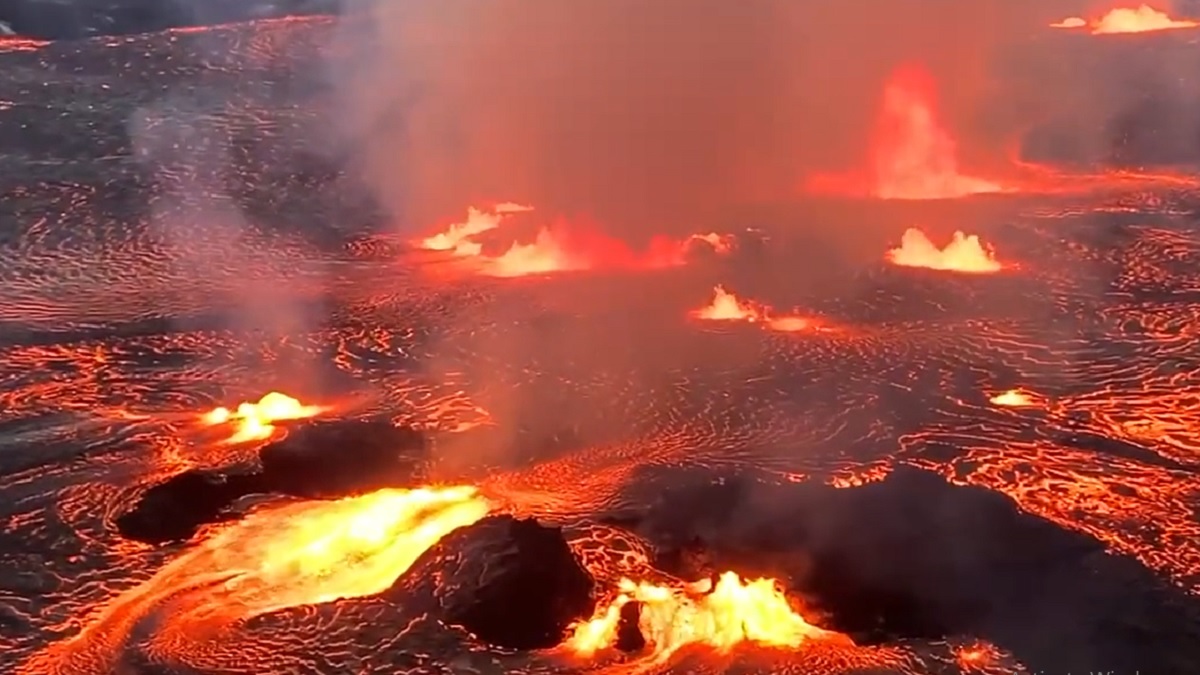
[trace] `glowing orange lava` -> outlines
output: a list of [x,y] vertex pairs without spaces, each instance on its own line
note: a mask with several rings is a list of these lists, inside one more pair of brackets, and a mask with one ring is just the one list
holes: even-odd
[[697,234],[691,235],[685,243],[686,245],[699,244],[701,243],[709,245],[716,253],[725,254],[732,251],[735,243],[735,238],[731,235],[723,235],[715,233],[709,233],[705,234]]
[[598,229],[560,219],[554,225],[542,228],[531,243],[514,243],[502,254],[491,256],[484,254],[478,256],[483,274],[499,277],[514,277],[596,269],[659,269],[681,265],[686,262],[688,246],[692,243],[690,238],[682,242],[664,237],[654,237],[644,251],[636,251],[620,240],[601,233]]
[[989,400],[992,404],[1007,407],[1026,407],[1034,405],[1033,398],[1028,394],[1018,389],[1011,389],[996,395],[992,396]]
[[163,615],[162,633],[219,627],[281,609],[379,593],[389,588],[425,552],[451,531],[477,522],[488,514],[491,505],[471,486],[406,490],[388,489],[342,500],[293,503],[260,510],[217,532],[162,568],[151,579],[113,599],[81,633],[34,656],[20,671],[28,673],[64,672],[61,667],[81,668],[87,672],[111,672],[123,641],[139,622],[165,602],[173,607]]
[[775,580],[763,579],[743,582],[735,572],[723,573],[714,586],[708,579],[676,587],[637,583],[626,578],[619,581],[619,593],[614,600],[598,609],[594,618],[575,627],[566,645],[574,652],[584,656],[590,656],[615,644],[622,607],[631,602],[641,602],[639,627],[657,662],[663,662],[682,647],[691,644],[704,644],[724,653],[743,641],[778,648],[796,648],[810,640],[834,640],[846,644],[852,644],[847,636],[811,625],[793,608]]
[[451,224],[445,230],[420,240],[416,244],[419,248],[436,251],[447,251],[456,256],[470,256],[479,255],[482,251],[482,245],[473,239],[479,235],[498,228],[508,217],[514,214],[532,211],[532,207],[511,203],[501,203],[489,209],[469,207],[466,221]]
[[231,443],[241,443],[270,438],[275,429],[274,422],[311,418],[324,411],[323,407],[304,405],[298,400],[278,392],[270,392],[262,397],[257,403],[243,402],[233,411],[224,407],[218,407],[202,416],[202,421],[205,425],[212,426],[230,424],[235,426],[235,430],[226,442]]
[[1167,13],[1143,4],[1134,9],[1128,8],[1113,9],[1098,19],[1089,21],[1079,17],[1071,17],[1050,25],[1055,28],[1072,29],[1090,28],[1091,34],[1115,34],[1151,32],[1174,29],[1193,28],[1200,26],[1200,22],[1182,19],[1173,19]]
[[884,90],[881,108],[872,139],[868,171],[843,174],[823,174],[809,177],[806,187],[811,191],[876,197],[882,199],[925,200],[958,198],[974,194],[1000,192],[1007,189],[999,183],[961,173],[959,169],[956,144],[952,137],[939,123],[936,113],[936,87],[933,79],[922,67],[906,66],[894,71]]
[[961,232],[955,232],[951,242],[944,248],[938,249],[920,229],[910,228],[903,234],[900,247],[887,252],[887,259],[895,265],[910,267],[920,267],[937,270],[981,274],[998,272],[1004,267],[997,261],[992,251],[981,243],[977,235],[966,236]]
[[715,286],[713,298],[709,304],[690,313],[696,319],[712,321],[740,321],[759,324],[768,329],[781,332],[798,332],[810,330],[825,330],[815,319],[795,315],[773,316],[771,308],[762,304],[741,300],[721,286]]

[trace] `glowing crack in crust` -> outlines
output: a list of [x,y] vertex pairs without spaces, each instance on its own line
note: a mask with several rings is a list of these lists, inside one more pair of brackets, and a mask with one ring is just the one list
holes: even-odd
[[[235,259],[210,236],[176,242],[112,208],[137,175],[126,166],[47,161],[18,171],[0,206],[16,225],[2,252],[0,319],[18,328],[0,348],[1,513],[9,555],[2,556],[1,666],[36,675],[178,665],[219,672],[254,662],[256,672],[362,668],[391,673],[444,667],[438,653],[453,653],[513,672],[576,672],[600,666],[606,650],[574,652],[567,667],[545,654],[505,654],[432,619],[396,623],[398,609],[380,597],[434,541],[495,511],[493,493],[517,510],[580,531],[628,513],[664,491],[654,472],[666,468],[758,470],[786,484],[826,483],[851,493],[883,483],[906,466],[1005,496],[1058,529],[1081,533],[1178,585],[1182,604],[1200,588],[1197,461],[1200,238],[1184,218],[1197,199],[1195,179],[1110,172],[1088,178],[1112,193],[1029,207],[1003,232],[980,229],[967,267],[993,269],[992,242],[1017,273],[912,275],[896,286],[856,268],[856,292],[842,298],[789,278],[771,291],[848,329],[819,340],[783,339],[766,330],[701,331],[683,316],[718,278],[743,288],[728,268],[696,266],[684,292],[655,296],[670,275],[637,275],[646,249],[626,246],[616,258],[593,255],[590,270],[617,260],[637,285],[583,278],[630,316],[667,318],[613,332],[612,317],[563,312],[548,298],[552,284],[512,284],[481,274],[443,284],[378,237],[357,236],[327,249],[274,223],[244,222]],[[189,445],[187,434],[218,388],[262,392],[263,377],[295,371],[371,388],[378,414],[432,431],[443,459],[481,488],[392,490],[327,502],[268,503],[202,531],[187,547],[152,547],[120,538],[111,521],[138,493],[190,467],[226,468],[235,449]],[[833,631],[815,628],[780,589],[726,576],[707,589],[660,580],[634,537],[613,536],[576,546],[588,569],[616,592],[566,644],[608,645],[610,603],[655,605],[638,619],[654,645],[647,658],[665,668],[691,655],[684,644],[758,657],[755,641],[786,646],[778,672],[1024,672],[995,646],[975,637],[849,645]],[[185,78],[171,69],[191,58],[205,77],[188,84],[215,93],[250,67],[265,72],[315,49],[331,22],[315,19],[67,45],[0,42],[39,87],[0,95],[21,105],[0,112],[60,117],[62,138],[92,138],[95,124],[125,130],[138,87],[157,91]],[[949,199],[1008,182],[971,177],[928,104],[895,95],[888,110],[903,132],[847,192],[877,198]],[[222,134],[259,138],[270,153],[291,132],[304,136],[307,101],[282,106],[250,87],[196,118]],[[245,287],[285,289],[252,309],[332,307],[327,322],[256,333],[219,314]],[[532,211],[501,205],[469,214],[463,229],[423,247],[463,261],[505,253],[483,243]],[[41,59],[91,60],[98,50],[114,62],[154,61],[144,78],[45,78]],[[727,591],[732,605],[759,598],[785,629],[783,636],[712,606]],[[709,247],[733,264],[752,254],[722,235],[673,237],[663,259],[677,260],[681,244]],[[713,298],[712,313],[766,328],[765,307],[726,293]],[[342,224],[309,185],[290,193],[317,222]],[[783,223],[771,231],[781,257],[804,252]],[[1094,212],[1138,214],[1138,222],[1095,228]],[[510,471],[497,471],[513,445],[537,457]],[[63,114],[61,100],[98,102],[88,114]],[[865,254],[874,262],[889,243],[882,233]],[[296,156],[280,152],[262,163],[290,167]],[[706,620],[716,637],[681,626]],[[173,113],[167,109],[143,119],[152,127]],[[287,411],[312,404],[276,398]],[[720,669],[704,656],[695,670]]]

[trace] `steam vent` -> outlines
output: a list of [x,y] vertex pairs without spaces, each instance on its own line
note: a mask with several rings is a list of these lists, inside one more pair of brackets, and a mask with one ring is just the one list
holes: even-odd
[[1200,68],[1200,9],[1163,1],[1086,8],[1029,2],[846,3],[839,0],[589,0],[520,4],[499,0],[314,1],[13,0],[0,9],[0,673],[19,675],[568,674],[1022,675],[1069,673],[1194,675],[1200,650],[1200,84],[1179,74]]

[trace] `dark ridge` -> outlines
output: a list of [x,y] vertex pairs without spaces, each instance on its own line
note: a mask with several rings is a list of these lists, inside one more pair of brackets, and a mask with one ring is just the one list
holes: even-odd
[[1108,553],[1099,542],[1018,510],[1007,497],[983,489],[953,486],[934,474],[903,468],[884,481],[848,490],[813,484],[774,486],[738,480],[671,490],[637,527],[660,547],[659,567],[685,578],[700,578],[729,568],[747,576],[777,577],[814,610],[814,623],[846,633],[864,645],[906,638],[978,637],[1007,650],[1034,672],[1087,671],[1189,673],[1200,656],[1200,607],[1196,601],[1132,559]]
[[486,518],[473,525],[451,533],[421,557],[394,590],[403,592],[405,605],[412,605],[411,591],[430,606],[428,610],[451,625],[459,625],[487,643],[509,649],[528,650],[550,648],[560,643],[573,623],[588,618],[594,607],[594,581],[575,557],[559,528],[546,527],[531,519],[519,519],[506,515]]
[[338,498],[365,493],[389,487],[411,485],[424,479],[428,452],[426,438],[418,431],[408,427],[396,427],[386,420],[353,422],[318,422],[299,428],[281,441],[267,445],[259,452],[264,478],[274,491],[305,498]]
[[69,40],[105,35],[122,35],[158,31],[170,28],[208,25],[275,17],[338,13],[343,0],[179,0],[7,0],[0,9],[0,20],[19,36],[49,40]]
[[235,519],[237,515],[227,511],[238,499],[253,494],[279,494],[305,498],[338,499],[390,487],[407,487],[424,481],[427,450],[425,438],[416,430],[406,427],[396,427],[385,421],[349,421],[313,422],[294,429],[282,440],[269,444],[260,450],[261,471],[255,472],[239,471],[187,470],[145,490],[130,510],[115,518],[116,529],[124,538],[154,544],[188,540],[202,525]]
[[116,518],[115,524],[119,533],[125,538],[153,544],[187,540],[203,525],[232,519],[233,515],[224,511],[235,501],[243,496],[264,491],[262,475],[255,473],[223,473],[215,471],[189,470],[174,476],[146,490],[131,509]]

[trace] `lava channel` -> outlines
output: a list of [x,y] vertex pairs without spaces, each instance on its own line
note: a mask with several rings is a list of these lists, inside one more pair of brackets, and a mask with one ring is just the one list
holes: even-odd
[[1188,19],[1174,19],[1167,13],[1153,8],[1146,4],[1142,4],[1136,8],[1115,8],[1097,19],[1089,20],[1076,16],[1051,24],[1052,28],[1067,29],[1086,29],[1094,35],[1157,32],[1167,30],[1193,28],[1200,26],[1200,22]]
[[226,528],[220,530],[166,566],[147,581],[109,601],[80,633],[35,655],[18,671],[25,674],[112,672],[123,646],[140,623],[165,605],[158,634],[169,641],[171,635],[218,635],[222,629],[257,616],[284,609],[376,594],[388,589],[421,555],[449,533],[483,519],[492,508],[473,486],[386,490],[335,501],[299,502],[263,509]]
[[931,75],[922,67],[910,65],[895,70],[884,88],[881,107],[871,141],[867,171],[812,175],[805,181],[808,192],[897,200],[935,200],[959,198],[975,194],[1004,192],[1009,189],[997,182],[962,173],[959,169],[956,140],[940,125],[936,112],[936,85]]
[[234,410],[224,407],[218,407],[204,414],[200,420],[203,425],[211,427],[229,425],[233,427],[232,433],[225,441],[228,445],[269,439],[275,431],[277,422],[298,420],[312,418],[326,411],[325,407],[302,404],[299,400],[278,392],[268,392],[256,402],[242,402]]
[[770,307],[756,302],[742,300],[719,285],[714,288],[713,299],[705,306],[690,313],[693,318],[706,321],[745,322],[760,325],[769,330],[781,332],[827,331],[828,327],[815,318],[794,314],[788,315],[775,315]]
[[887,251],[886,259],[894,265],[908,267],[920,267],[934,270],[976,274],[987,274],[1001,271],[1005,266],[996,259],[993,251],[982,243],[977,235],[968,236],[959,230],[954,233],[951,242],[943,248],[938,248],[920,229],[910,228],[903,233],[900,247]]
[[740,643],[746,642],[768,647],[795,649],[812,640],[830,641],[850,646],[854,644],[848,636],[811,625],[794,609],[776,581],[764,578],[745,582],[735,572],[724,572],[714,584],[711,578],[676,586],[659,585],[622,578],[619,582],[617,597],[599,608],[593,619],[575,626],[567,644],[574,653],[590,657],[602,650],[617,646],[622,622],[628,618],[622,612],[629,604],[638,603],[637,626],[654,663],[662,663],[686,645],[702,644],[721,652],[728,652]]

